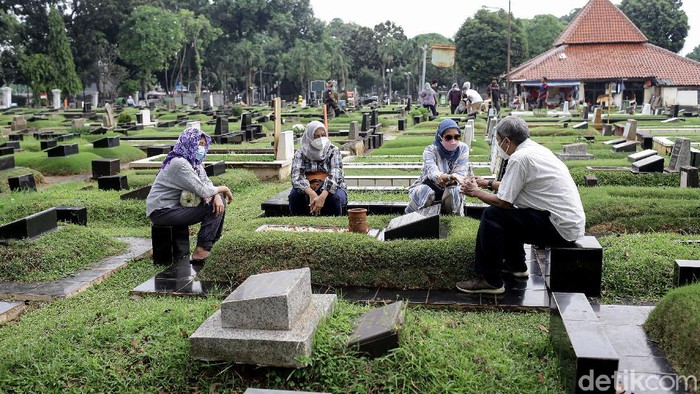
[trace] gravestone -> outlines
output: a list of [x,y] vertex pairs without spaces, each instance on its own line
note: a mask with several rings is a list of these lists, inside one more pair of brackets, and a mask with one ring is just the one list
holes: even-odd
[[0,147],[0,156],[3,156],[10,155],[14,154],[14,148],[12,147]]
[[337,298],[335,294],[311,294],[310,268],[308,268],[251,275],[222,302],[221,307],[190,336],[190,351],[192,358],[200,360],[223,360],[246,364],[297,368],[305,366],[303,359],[311,356],[313,335],[317,325],[325,316],[329,315]]
[[584,105],[583,108],[582,120],[585,121],[587,121],[589,117],[589,109],[588,105]]
[[661,121],[661,123],[672,123],[679,122],[680,120],[680,118],[676,117],[671,117],[673,118],[666,119]]
[[15,150],[19,150],[20,148],[20,142],[18,141],[10,140],[0,144],[0,148],[12,148]]
[[114,175],[110,176],[102,176],[98,178],[98,186],[99,190],[114,190],[119,191],[128,189],[128,183],[126,175]]
[[6,170],[10,169],[15,168],[15,160],[14,155],[10,156],[0,156],[0,171]]
[[0,108],[7,109],[5,108],[10,108],[12,104],[12,88],[8,86],[5,86],[0,88],[0,92],[2,92],[2,101],[0,101]]
[[96,148],[111,148],[116,147],[120,145],[120,139],[119,135],[114,137],[107,137],[98,139],[93,142],[93,147]]
[[0,239],[14,239],[31,238],[57,228],[57,216],[55,208],[50,208],[4,225],[0,226]]
[[169,153],[172,149],[172,146],[147,146],[146,151],[147,157],[151,157]]
[[252,113],[248,112],[246,112],[241,115],[241,125],[240,129],[242,130],[246,130],[252,123]]
[[680,169],[680,188],[696,188],[700,187],[699,182],[698,168],[689,166],[682,166]]
[[380,233],[379,238],[387,241],[397,239],[423,239],[421,238],[435,239],[439,238],[439,221],[440,205],[433,205],[399,217],[392,219],[386,227]]
[[14,116],[12,121],[11,124],[11,131],[21,131],[27,129],[27,122],[26,118],[22,115],[17,115],[19,116]]
[[588,187],[592,187],[597,185],[598,183],[598,178],[594,175],[590,175],[590,174],[584,176],[584,186]]
[[115,175],[119,174],[119,159],[102,158],[104,159],[96,159],[92,161],[92,179],[99,179],[100,177],[107,176]]
[[53,139],[49,140],[43,140],[39,142],[39,149],[44,150],[45,150],[58,146],[58,141],[57,141]]
[[398,131],[405,131],[406,127],[406,119],[398,119]]
[[496,132],[496,128],[498,123],[498,119],[494,118],[490,118],[490,119],[487,124],[487,131],[486,140],[489,141],[493,141]]
[[638,142],[634,141],[626,141],[613,145],[612,150],[614,152],[636,152]]
[[23,141],[24,139],[24,134],[10,134],[9,136],[9,140],[12,141]]
[[382,307],[374,309],[362,315],[353,333],[349,338],[347,347],[369,355],[371,357],[379,357],[385,355],[392,349],[399,347],[399,334],[403,321],[403,316],[402,312],[404,304],[401,300]]
[[226,166],[224,161],[221,161],[213,163],[209,163],[204,166],[205,171],[208,177],[221,175],[222,174],[226,172]]
[[92,104],[87,102],[84,102],[83,105],[83,113],[91,113],[92,111]]
[[633,162],[644,159],[648,157],[656,155],[657,153],[655,150],[651,149],[647,149],[642,151],[634,153],[635,154],[628,155],[628,161]]
[[154,224],[151,228],[151,235],[153,251],[152,252],[154,264],[171,264],[176,263],[184,256],[190,254],[189,233],[189,226],[156,226]]
[[[469,119],[466,126],[467,128],[471,128],[473,132],[474,130],[475,132],[475,123],[474,119]],[[476,139],[474,137],[472,141],[476,141]]]
[[638,142],[640,142],[642,149],[652,149],[653,147],[653,137],[649,131],[645,130],[639,130],[638,129],[636,138]]
[[228,118],[223,116],[220,116],[216,118],[215,135],[219,135],[228,134],[229,132]]
[[690,147],[691,140],[685,137],[677,137],[674,142],[673,148],[672,149],[668,167],[667,166],[666,171],[671,172],[679,172],[681,167],[684,166],[690,165]]
[[61,145],[58,145],[53,147],[46,150],[48,157],[64,157],[76,154],[80,153],[79,152],[78,144]]
[[700,260],[684,260],[676,259],[674,266],[674,283],[676,287],[678,287],[696,283],[700,280]]
[[57,110],[61,108],[61,89],[52,89],[53,99],[52,98],[53,110]]
[[572,128],[577,130],[580,129],[587,129],[588,127],[588,122],[586,121],[575,124],[575,125],[572,126]]
[[628,119],[625,125],[624,130],[622,137],[629,141],[636,141],[637,120],[633,119]]
[[11,191],[18,191],[22,190],[27,191],[36,191],[36,185],[35,180],[33,174],[27,174],[8,178],[8,183]]
[[[91,106],[95,108],[97,108],[99,103],[99,93],[100,92],[96,91],[92,93],[91,100]],[[89,110],[88,112],[90,112]]]
[[279,133],[279,138],[276,155],[276,160],[281,160],[283,161],[292,160],[294,156],[294,133],[290,130]]
[[111,104],[108,103],[104,106],[106,113],[103,118],[103,126],[106,128],[110,128],[114,127],[115,122],[114,117],[114,113]]
[[141,114],[141,122],[136,122],[145,126],[153,124],[151,121],[150,110],[151,109],[142,109],[137,115]]
[[351,121],[349,125],[348,138],[350,141],[354,141],[359,139],[360,137],[358,127],[358,122],[356,121]]
[[658,155],[654,155],[638,161],[632,163],[631,172],[637,173],[663,172],[664,158]]
[[68,222],[74,224],[78,225],[87,226],[87,212],[86,207],[82,206],[55,206],[58,221]]
[[643,104],[642,113],[640,114],[645,115],[651,115],[651,104],[649,103],[645,103]]
[[187,121],[186,126],[186,128],[194,128],[202,130],[201,129],[201,122],[197,120],[193,121]]
[[594,159],[594,155],[587,153],[588,143],[584,142],[576,143],[563,145],[563,153],[554,153],[558,158],[563,161],[568,160],[590,160]]
[[66,133],[64,134],[63,134],[56,136],[57,141],[61,142],[73,139],[75,138],[75,134],[71,133]]
[[594,107],[593,118],[593,123],[594,127],[598,130],[602,130],[602,111],[600,107],[596,107],[595,109]]
[[151,189],[152,185],[148,185],[134,190],[124,194],[120,195],[120,200],[131,200],[129,199],[138,200],[146,200]]
[[370,117],[370,113],[363,113],[362,115],[361,128],[360,130],[364,132],[368,131],[369,129]]
[[377,109],[373,109],[370,113],[370,126],[374,126],[372,127],[379,125],[378,116],[378,111]]
[[470,148],[471,149],[475,138],[474,137],[474,130],[473,125],[468,123],[469,124],[465,125],[464,136],[463,142],[467,144]]
[[690,165],[697,168],[700,168],[700,149],[696,149],[691,147],[690,152]]

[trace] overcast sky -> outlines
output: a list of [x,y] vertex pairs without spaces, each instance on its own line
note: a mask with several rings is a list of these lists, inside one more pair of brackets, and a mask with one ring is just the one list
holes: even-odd
[[[389,20],[402,27],[409,38],[426,33],[437,33],[453,38],[462,23],[469,17],[473,16],[482,6],[499,7],[507,11],[509,0],[434,0],[415,2],[404,0],[352,0],[344,1],[310,0],[315,16],[328,23],[335,18],[339,18],[346,22],[351,22],[371,28],[378,24]],[[566,15],[575,8],[582,8],[589,0],[511,0],[511,11],[516,18],[530,18],[539,14],[551,14],[558,17]],[[700,0],[684,0],[682,8],[688,16],[690,28],[681,55],[685,55],[700,44]],[[612,3],[619,5],[622,0],[613,0]]]

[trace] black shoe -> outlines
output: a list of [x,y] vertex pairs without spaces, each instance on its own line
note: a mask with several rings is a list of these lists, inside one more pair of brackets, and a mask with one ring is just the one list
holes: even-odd
[[190,264],[193,265],[204,265],[206,260],[207,259],[192,259],[191,257],[190,262]]
[[479,276],[475,278],[466,281],[456,282],[456,289],[465,293],[474,294],[495,294],[497,295],[502,294],[506,291],[502,283],[499,287],[489,284],[483,276]]

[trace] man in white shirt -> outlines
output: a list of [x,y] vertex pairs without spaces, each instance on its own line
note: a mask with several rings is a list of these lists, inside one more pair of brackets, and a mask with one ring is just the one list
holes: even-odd
[[[475,197],[490,205],[484,210],[476,240],[475,272],[479,275],[474,279],[456,283],[457,290],[469,293],[501,294],[505,291],[501,275],[503,273],[523,278],[528,276],[525,260],[524,244],[545,245],[567,245],[584,235],[585,215],[578,190],[565,164],[548,149],[531,140],[526,122],[519,117],[509,116],[502,119],[495,128],[499,154],[508,161],[505,173],[501,181],[486,180],[482,178],[473,178],[463,183],[461,190],[465,195]],[[480,189],[485,187],[497,191],[496,195]]]
[[481,107],[483,100],[481,96],[476,90],[472,89],[470,82],[464,82],[462,89],[462,99],[466,101],[467,107],[465,112],[468,114],[476,113],[480,112]]

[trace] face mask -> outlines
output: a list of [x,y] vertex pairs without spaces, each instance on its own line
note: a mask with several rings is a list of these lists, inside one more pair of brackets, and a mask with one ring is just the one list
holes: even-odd
[[441,142],[442,145],[447,151],[452,152],[458,148],[460,143],[458,140],[454,139],[447,141],[443,139]]
[[[507,160],[510,157],[502,147],[501,145],[503,144],[504,140],[503,141],[502,139],[501,144],[497,145],[498,152],[497,150],[497,152],[500,157]],[[509,143],[508,146],[509,148]]]
[[200,162],[203,160],[206,155],[206,150],[204,146],[199,146],[196,155],[196,160]]
[[330,142],[328,138],[326,137],[315,138],[311,143],[311,146],[318,150],[323,150]]

